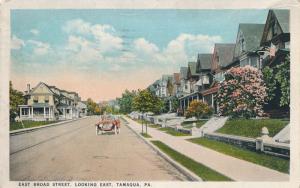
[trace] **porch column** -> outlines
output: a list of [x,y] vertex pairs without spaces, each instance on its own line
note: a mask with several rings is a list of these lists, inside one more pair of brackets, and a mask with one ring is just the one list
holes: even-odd
[[31,107],[31,118],[33,118],[33,107]]
[[71,119],[73,119],[73,108],[71,107],[70,111]]
[[212,106],[214,109],[214,95],[212,93]]
[[21,118],[22,114],[22,107],[20,107],[20,113],[19,117]]
[[48,107],[48,117],[50,120],[51,116],[51,107]]
[[44,107],[44,118],[46,118],[46,107]]
[[65,108],[63,108],[63,114],[65,119],[66,119],[66,115]]

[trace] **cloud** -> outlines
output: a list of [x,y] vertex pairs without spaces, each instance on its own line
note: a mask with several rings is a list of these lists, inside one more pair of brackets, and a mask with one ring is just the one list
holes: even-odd
[[25,42],[21,39],[14,35],[13,36],[11,40],[11,49],[16,50],[18,50],[25,46]]
[[143,38],[141,38],[134,40],[133,44],[136,55],[139,62],[143,62],[145,64],[151,64],[151,66],[156,65],[160,67],[164,66],[173,70],[179,69],[179,66],[186,65],[188,61],[195,61],[198,53],[212,53],[213,48],[214,44],[222,41],[222,38],[219,36],[199,35],[185,34],[180,34],[174,39],[169,42],[166,47],[160,50],[155,44],[150,42]]
[[33,40],[29,40],[26,42],[33,45],[33,52],[35,55],[39,55],[38,56],[47,54],[51,48],[49,44],[47,43],[46,43],[39,41]]
[[103,61],[103,57],[99,50],[97,48],[97,44],[96,44],[92,41],[90,41],[83,37],[71,35],[70,37],[69,35],[67,46],[66,44],[66,49],[70,51],[71,52],[70,57],[71,62],[76,63],[81,63],[79,64],[86,63],[84,64],[90,63],[101,62],[102,59]]
[[31,29],[30,32],[31,33],[36,36],[39,35],[40,31],[39,33],[39,30],[35,29]]
[[85,37],[90,38],[88,37],[92,37],[93,41],[93,45],[99,52],[103,53],[107,53],[111,52],[115,50],[120,50],[123,46],[122,47],[123,39],[115,35],[115,30],[112,26],[103,24],[104,25],[98,24],[94,24],[94,25],[81,19],[74,19],[76,20],[72,20],[68,21],[62,29],[64,31],[70,35]]
[[154,44],[150,42],[143,38],[139,38],[133,41],[133,43],[134,47],[136,51],[137,52],[145,54],[154,54],[158,52],[159,50],[159,48]]

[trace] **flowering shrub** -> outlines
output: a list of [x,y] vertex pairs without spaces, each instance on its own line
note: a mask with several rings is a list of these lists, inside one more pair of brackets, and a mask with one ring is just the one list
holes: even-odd
[[211,114],[212,116],[212,110],[207,104],[197,100],[193,100],[190,104],[185,114],[185,115],[187,118],[192,117],[196,117],[197,119],[201,118],[205,118],[210,116]]
[[266,88],[263,79],[262,75],[258,69],[250,66],[232,68],[226,72],[225,77],[225,81],[220,84],[220,88],[217,95],[217,101],[219,105],[219,111],[220,115],[227,115],[235,117],[243,117],[248,118],[263,115],[263,105],[265,104],[265,100],[267,96]]

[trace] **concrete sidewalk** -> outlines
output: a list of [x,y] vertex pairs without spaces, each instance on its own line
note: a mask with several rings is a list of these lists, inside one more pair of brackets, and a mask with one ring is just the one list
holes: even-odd
[[[158,140],[166,144],[175,150],[191,158],[196,161],[205,165],[219,172],[236,181],[289,181],[289,175],[258,165],[223,154],[202,146],[200,145],[194,144],[184,139],[191,138],[189,137],[176,137],[150,127],[148,127],[148,133],[152,136],[153,140]],[[130,127],[135,131],[139,133],[141,132],[141,125],[138,123],[124,116],[123,116],[128,122]]]

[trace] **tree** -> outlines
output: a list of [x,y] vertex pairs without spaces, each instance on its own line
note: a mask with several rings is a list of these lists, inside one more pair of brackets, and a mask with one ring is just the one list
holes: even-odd
[[280,86],[281,93],[280,102],[280,106],[285,106],[290,104],[290,58],[288,55],[285,60],[282,64],[276,66],[277,72],[275,76],[275,78],[279,84]]
[[[144,114],[146,112],[151,112],[156,114],[160,112],[163,107],[163,103],[162,100],[155,95],[152,94],[149,90],[145,89],[138,92],[138,94],[134,97],[133,102],[133,109],[140,112]],[[142,134],[143,132],[143,122],[142,124]],[[146,134],[147,132],[147,123],[146,125]]]
[[201,101],[197,100],[193,100],[188,107],[185,115],[187,118],[192,117],[196,117],[198,119],[202,118],[206,118],[212,115],[213,111],[212,108],[209,107],[208,104],[205,103]]
[[88,98],[87,101],[87,111],[89,115],[100,115],[101,111],[101,110],[98,104],[94,102],[91,98]]
[[219,105],[219,113],[222,115],[227,115],[235,117],[243,117],[248,118],[263,115],[263,106],[265,102],[267,96],[266,89],[261,72],[256,68],[249,66],[232,68],[226,72],[225,76],[225,80],[220,84],[220,88],[217,95],[217,101]]
[[133,104],[131,103],[133,103],[133,99],[136,95],[136,91],[131,91],[130,93],[130,91],[126,89],[124,93],[122,93],[122,97],[117,99],[118,103],[118,104],[120,107],[119,112],[120,110],[120,114],[121,113],[127,114],[133,111],[133,107],[132,109]]
[[264,80],[266,84],[268,96],[267,98],[268,102],[272,101],[277,106],[284,107],[289,106],[290,102],[290,58],[291,57],[287,56],[284,62],[272,68],[268,66],[266,66],[263,70],[263,74]]
[[263,73],[264,80],[266,85],[267,93],[267,101],[269,101],[273,100],[275,96],[276,84],[277,84],[276,81],[275,77],[274,70],[268,66],[267,66],[263,69],[262,73]]
[[11,80],[9,83],[9,89],[10,105],[10,122],[15,121],[15,119],[19,113],[18,105],[25,104],[25,100],[23,96],[23,93],[17,90],[13,89],[13,86]]
[[172,79],[169,78],[167,82],[167,88],[168,94],[169,96],[173,95],[174,86],[172,82]]

